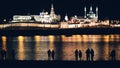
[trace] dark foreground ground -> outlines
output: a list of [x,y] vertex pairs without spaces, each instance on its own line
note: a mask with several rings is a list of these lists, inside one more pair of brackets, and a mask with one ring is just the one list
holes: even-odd
[[84,28],[70,29],[43,29],[33,28],[27,29],[29,28],[25,29],[27,28],[6,28],[8,29],[4,29],[0,30],[0,36],[6,35],[7,36],[16,36],[20,35],[27,36],[25,35],[29,36],[30,34],[30,36],[39,35],[68,35],[69,36],[77,34],[104,34],[102,35],[109,34],[120,34],[120,28]]
[[32,68],[30,67],[35,68],[114,68],[118,67],[119,68],[120,66],[120,61],[88,61],[90,62],[84,61],[12,61],[8,60],[10,61],[0,61],[0,68],[1,66],[5,68],[5,67],[8,68],[14,68],[12,67],[17,68],[30,68],[28,67]]

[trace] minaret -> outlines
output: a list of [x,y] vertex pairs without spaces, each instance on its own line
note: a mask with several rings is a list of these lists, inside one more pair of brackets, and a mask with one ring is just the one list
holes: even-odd
[[98,20],[98,7],[96,7],[96,17]]
[[90,13],[93,13],[92,8],[92,6],[90,6]]
[[84,17],[85,19],[86,17],[86,7],[84,7],[84,14],[85,12]]
[[50,16],[54,18],[55,13],[54,10],[53,4],[51,4],[51,9]]
[[68,17],[66,13],[65,17],[65,21],[68,21]]

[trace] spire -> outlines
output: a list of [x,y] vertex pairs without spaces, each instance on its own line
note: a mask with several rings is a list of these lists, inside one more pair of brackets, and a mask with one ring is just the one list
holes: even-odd
[[85,19],[86,17],[86,5],[84,8],[84,14],[85,12],[84,17]]
[[65,16],[65,21],[69,21],[68,20],[67,12]]
[[96,17],[98,20],[98,7],[96,7]]
[[92,6],[90,6],[90,11],[92,11]]
[[90,13],[93,13],[92,6],[90,6]]
[[50,16],[54,17],[55,13],[54,11],[54,7],[52,3],[51,5],[51,9]]
[[51,9],[55,10],[54,9],[54,7],[52,3],[51,5]]

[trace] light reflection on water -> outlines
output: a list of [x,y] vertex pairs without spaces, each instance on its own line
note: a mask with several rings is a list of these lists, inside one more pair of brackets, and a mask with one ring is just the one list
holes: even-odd
[[[120,39],[120,35],[80,35],[64,36],[66,35],[56,36],[51,35],[49,36],[41,36],[37,35],[35,36],[26,36],[10,37],[2,36],[1,39],[1,43],[0,45],[1,49],[5,49],[10,53],[11,50],[14,49],[15,49],[16,53],[16,56],[15,56],[17,60],[46,60],[48,59],[47,55],[47,51],[48,49],[55,50],[56,56],[55,54],[55,59],[58,60],[75,60],[74,51],[77,49],[81,50],[83,54],[82,60],[86,60],[86,56],[85,52],[87,49],[88,48],[93,48],[95,52],[95,55],[94,60],[108,60],[110,59],[109,56],[110,51],[114,49],[116,50],[116,59],[119,60],[120,60],[120,52],[119,54],[120,49],[120,45],[119,43]],[[10,59],[11,55],[9,54],[8,55],[8,59]]]

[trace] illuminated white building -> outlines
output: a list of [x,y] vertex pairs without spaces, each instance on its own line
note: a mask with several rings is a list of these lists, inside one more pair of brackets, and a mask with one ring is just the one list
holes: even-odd
[[[86,7],[84,7],[84,17],[75,15],[76,16],[71,17],[69,21],[68,22],[68,18],[66,14],[65,19],[66,22],[61,22],[61,28],[75,28],[86,27],[90,26],[88,27],[95,26],[99,25],[98,20],[98,7],[96,7],[96,11],[94,14],[92,7],[91,5],[89,12],[88,13]],[[67,23],[69,24],[66,24]],[[103,24],[103,23],[102,22],[102,24]]]
[[84,9],[84,17],[80,17],[76,15],[73,17],[71,17],[71,23],[94,23],[98,21],[98,7],[96,7],[96,13],[93,12],[92,6],[91,5],[90,10],[87,14],[87,10],[85,6]]
[[45,11],[39,13],[41,14],[38,15],[14,15],[13,18],[12,22],[37,22],[46,23],[50,23],[60,21],[61,18],[60,15],[57,15],[55,14],[53,4],[51,6],[51,11],[49,15],[48,12],[43,12]]
[[86,16],[87,11],[86,13],[86,7],[84,7],[84,10],[85,14],[84,18],[95,19],[97,20],[98,18],[98,7],[96,7],[96,13],[93,12],[92,6],[90,7],[90,11]]
[[27,22],[33,21],[32,20],[31,21],[32,17],[28,15],[14,15],[13,17],[13,21],[11,22],[24,22],[22,21]]

